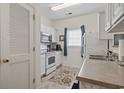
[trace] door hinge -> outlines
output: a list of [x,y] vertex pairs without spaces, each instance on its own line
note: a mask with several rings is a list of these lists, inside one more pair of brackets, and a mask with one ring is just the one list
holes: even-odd
[[35,47],[33,47],[33,51],[35,52]]
[[33,14],[33,20],[35,20],[35,14]]
[[33,78],[33,83],[35,83],[35,78]]

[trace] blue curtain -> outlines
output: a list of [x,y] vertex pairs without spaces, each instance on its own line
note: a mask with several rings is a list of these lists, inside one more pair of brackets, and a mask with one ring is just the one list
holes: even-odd
[[81,35],[82,37],[85,32],[85,28],[83,24],[80,28],[81,28],[81,31],[82,35]]
[[63,29],[65,30],[64,33],[64,56],[67,56],[67,28]]
[[83,36],[85,32],[85,28],[83,24],[80,28],[81,28],[81,57],[83,57],[84,49],[84,43]]

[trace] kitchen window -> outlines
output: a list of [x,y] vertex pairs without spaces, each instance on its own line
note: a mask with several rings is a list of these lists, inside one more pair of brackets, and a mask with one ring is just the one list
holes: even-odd
[[75,29],[73,30],[69,30],[68,33],[68,46],[81,46],[81,30],[79,29]]

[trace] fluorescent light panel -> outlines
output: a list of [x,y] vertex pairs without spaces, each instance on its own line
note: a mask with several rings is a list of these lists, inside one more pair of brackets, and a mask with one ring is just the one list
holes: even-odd
[[79,3],[65,3],[58,5],[51,8],[51,10],[55,11],[65,8],[78,4]]

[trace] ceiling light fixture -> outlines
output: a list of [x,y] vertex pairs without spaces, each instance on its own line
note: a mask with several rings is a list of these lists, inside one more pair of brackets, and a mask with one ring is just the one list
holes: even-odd
[[65,8],[78,4],[79,3],[62,3],[64,4],[60,4],[56,6],[52,7],[51,6],[51,10],[55,11]]

